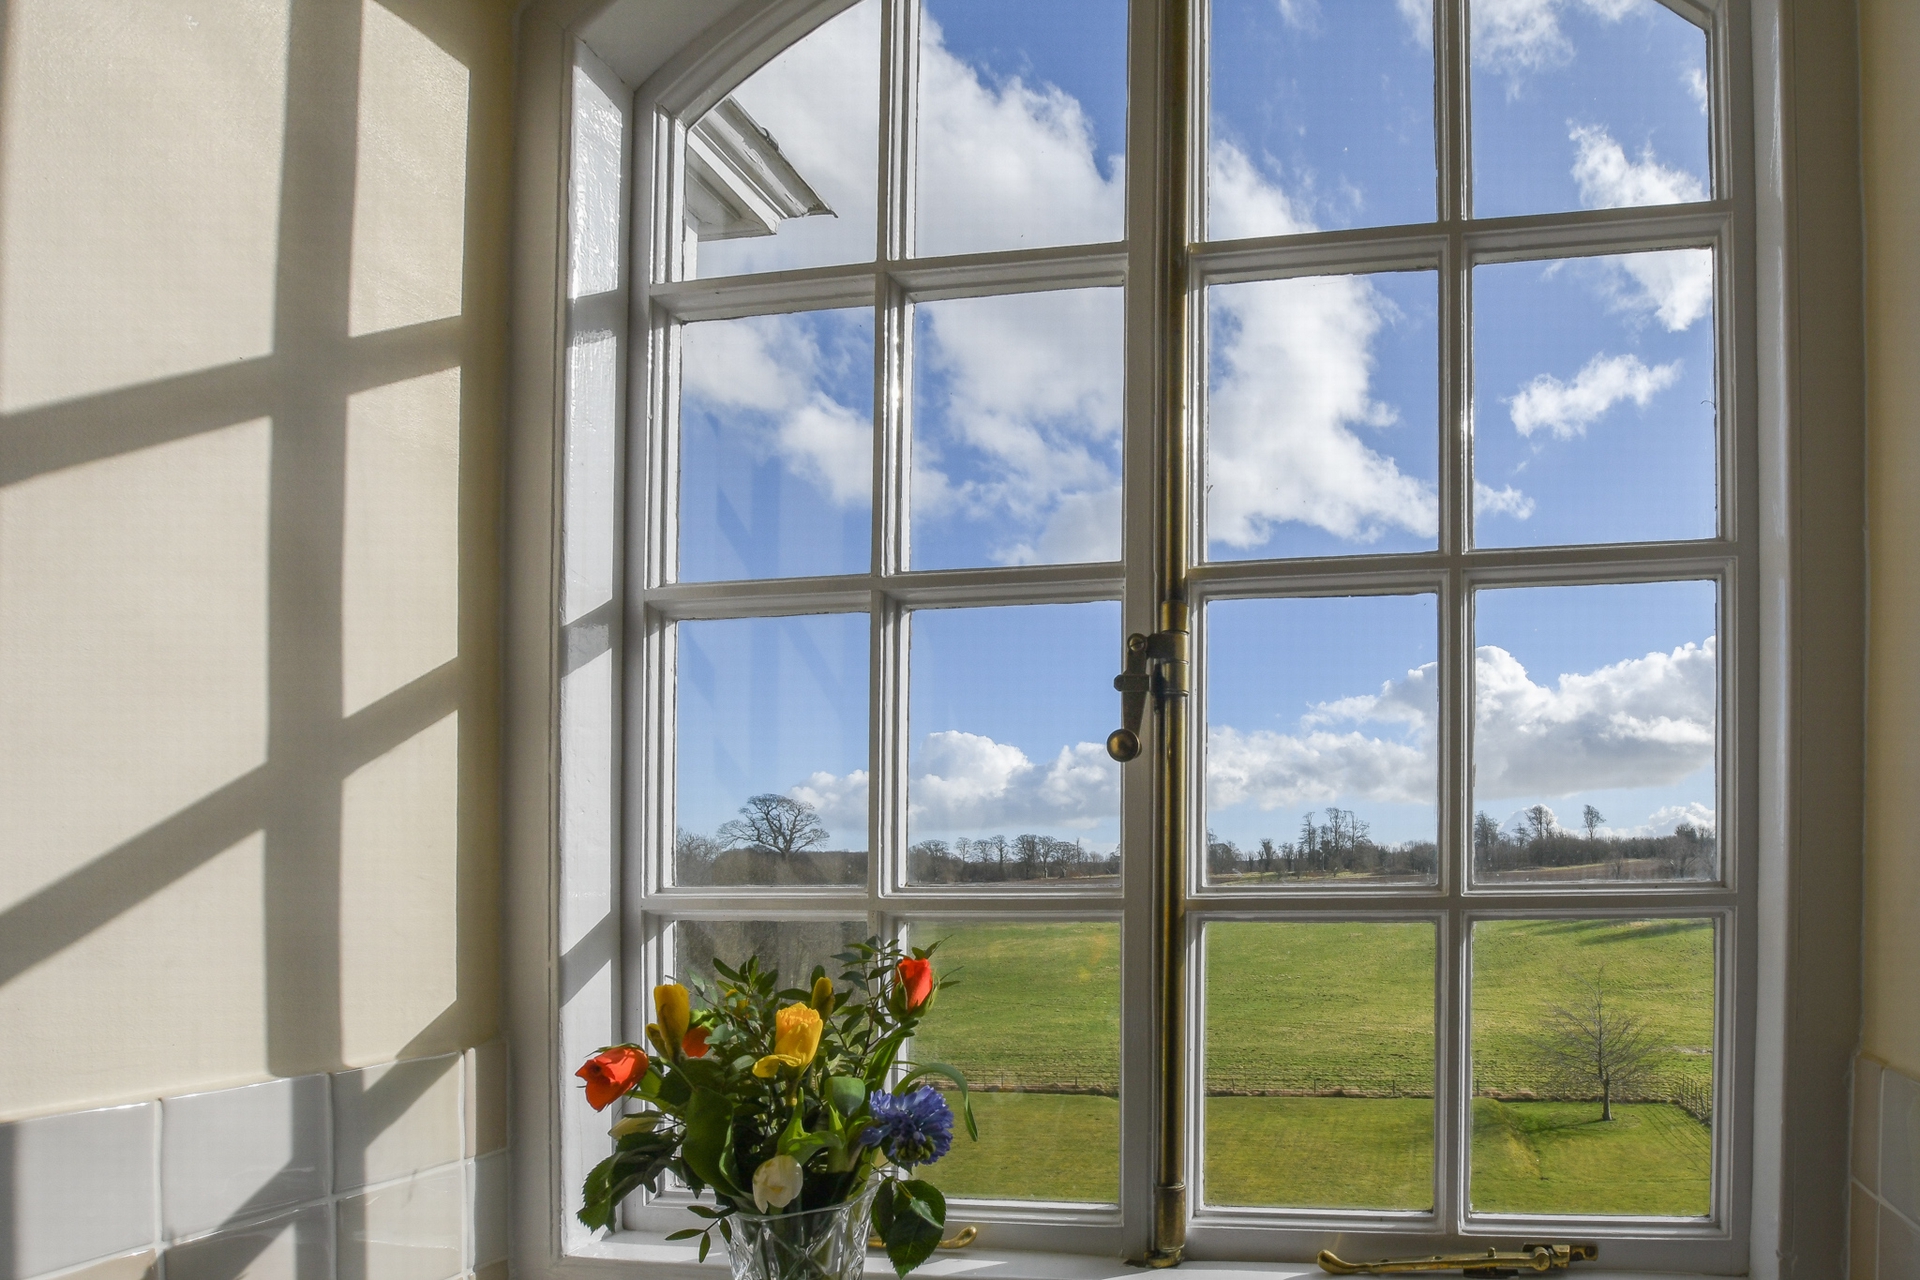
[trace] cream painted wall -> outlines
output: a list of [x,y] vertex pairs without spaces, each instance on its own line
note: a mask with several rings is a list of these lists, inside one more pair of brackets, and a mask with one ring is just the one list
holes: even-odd
[[1920,7],[1911,0],[1860,0],[1861,29],[1868,389],[1870,590],[1863,1050],[1912,1075],[1920,1075],[1920,776],[1920,358],[1920,104]]
[[473,1046],[495,1035],[498,1005],[500,509],[512,74],[512,0],[126,0],[8,0],[0,42],[0,1033],[0,1119]]

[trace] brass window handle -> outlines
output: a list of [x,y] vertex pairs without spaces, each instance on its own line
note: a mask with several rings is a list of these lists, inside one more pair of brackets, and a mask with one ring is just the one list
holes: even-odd
[[[948,1250],[962,1249],[971,1244],[978,1235],[978,1227],[970,1224],[963,1227],[953,1236],[940,1241],[938,1248]],[[885,1241],[877,1234],[870,1234],[868,1244],[870,1248],[883,1248]]]
[[1163,631],[1149,635],[1134,633],[1128,637],[1126,669],[1113,680],[1114,688],[1121,693],[1123,727],[1109,735],[1106,746],[1110,757],[1122,764],[1137,758],[1141,750],[1139,734],[1149,693],[1157,700],[1173,697],[1184,697],[1188,691],[1186,633]]
[[1539,1272],[1567,1269],[1573,1261],[1596,1261],[1599,1247],[1594,1243],[1528,1244],[1515,1251],[1488,1250],[1481,1254],[1435,1255],[1422,1258],[1392,1259],[1369,1263],[1347,1262],[1328,1250],[1320,1251],[1317,1261],[1324,1272],[1341,1275],[1364,1275],[1457,1270],[1466,1276],[1489,1277],[1514,1276],[1526,1271]]

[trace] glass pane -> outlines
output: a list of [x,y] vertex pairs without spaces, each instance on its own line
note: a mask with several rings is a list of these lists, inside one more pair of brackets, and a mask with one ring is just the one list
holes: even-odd
[[692,323],[682,329],[679,485],[679,580],[700,581],[866,572],[870,569],[872,473],[873,313],[860,309]]
[[1700,201],[1711,197],[1709,92],[1706,33],[1656,0],[1591,0],[1554,4],[1541,0],[1471,0],[1474,213],[1479,217]]
[[816,964],[837,980],[844,966],[830,957],[871,934],[866,921],[680,920],[672,926],[673,977],[683,982],[694,981],[711,986],[715,979],[712,962],[716,958],[736,970],[748,957],[758,957],[763,969],[776,969],[782,988],[804,987]]
[[1711,1208],[1714,1012],[1714,924],[1705,919],[1609,920],[1493,920],[1474,925],[1472,939],[1472,1121],[1470,1203],[1478,1212],[1703,1217]]
[[1126,5],[1124,0],[924,0],[920,32],[916,158],[916,253],[926,256],[1115,241],[1122,237],[1126,98]]
[[1716,530],[1716,356],[1713,317],[1714,262],[1711,251],[1700,249],[1477,267],[1474,272],[1474,539],[1481,547],[1709,538]]
[[1429,221],[1435,217],[1436,173],[1433,122],[1432,13],[1427,0],[1215,0],[1210,9],[1207,239],[1216,240]]
[[695,621],[677,624],[676,842],[674,880],[683,885],[862,884],[866,883],[869,621],[864,613]]
[[688,129],[685,172],[685,277],[709,277],[865,261],[876,257],[877,177],[881,0],[862,0],[773,58]]
[[916,306],[911,499],[911,559],[915,569],[1116,560],[1120,555],[1121,490],[1122,290],[1104,288],[920,303]]
[[1212,886],[1347,885],[1357,880],[1433,882],[1437,873],[1437,624],[1435,596],[1422,595],[1221,601],[1206,608],[1207,881]]
[[1473,787],[1474,874],[1481,883],[1715,879],[1719,875],[1716,824],[1717,592],[1710,582],[1483,590],[1475,596],[1476,668]]
[[1217,560],[1431,550],[1437,539],[1438,391],[1437,280],[1433,272],[1311,277],[1216,286],[1207,290],[1206,521],[1207,556]]
[[963,922],[915,922],[910,933],[914,946],[937,940],[936,972],[958,980],[942,993],[911,1047],[914,1062],[943,1061],[960,1068],[970,1082],[979,1140],[970,1141],[958,1123],[949,1155],[919,1172],[951,1197],[1115,1203],[1118,1198],[1119,1110],[1119,925],[1094,922],[1027,924]]
[[1205,1201],[1217,1205],[1424,1210],[1433,1205],[1434,1143],[1434,927],[1426,923],[1212,923],[1205,929]]
[[1119,714],[1110,679],[1120,654],[1120,606],[1112,601],[1080,604],[918,611],[912,617],[910,672],[909,880],[918,884],[1048,880],[1117,880],[1121,771],[1103,745]]

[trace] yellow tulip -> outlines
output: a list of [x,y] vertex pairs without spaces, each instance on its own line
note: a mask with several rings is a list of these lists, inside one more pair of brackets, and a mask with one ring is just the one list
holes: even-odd
[[690,1025],[690,999],[688,989],[677,983],[656,985],[652,991],[662,1037],[667,1044],[669,1053],[677,1053]]
[[813,983],[810,1003],[812,1007],[824,1015],[833,1013],[835,1001],[834,984],[830,978],[823,975]]
[[775,1016],[775,1052],[758,1060],[753,1069],[756,1076],[771,1079],[783,1066],[802,1070],[809,1066],[817,1053],[823,1029],[821,1015],[807,1004],[793,1003],[779,1010]]

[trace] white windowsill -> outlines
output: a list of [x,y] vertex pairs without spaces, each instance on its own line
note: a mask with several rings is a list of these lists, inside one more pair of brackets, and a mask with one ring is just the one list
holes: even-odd
[[[1078,1254],[968,1249],[934,1258],[911,1274],[933,1280],[943,1277],[974,1277],[978,1280],[1142,1280],[1154,1272],[1111,1259]],[[729,1274],[723,1245],[717,1239],[706,1263],[696,1262],[697,1245],[665,1241],[663,1233],[625,1231],[572,1251],[574,1259],[647,1264],[650,1277],[684,1277],[688,1280],[705,1280]],[[1204,1275],[1211,1280],[1303,1280],[1327,1275],[1315,1263],[1268,1263],[1188,1260],[1173,1273],[1184,1276]],[[1626,1271],[1577,1266],[1564,1273],[1572,1280],[1640,1280],[1657,1275],[1664,1280],[1709,1280],[1691,1273]],[[892,1280],[894,1274],[881,1251],[870,1254],[865,1274],[868,1280]]]

